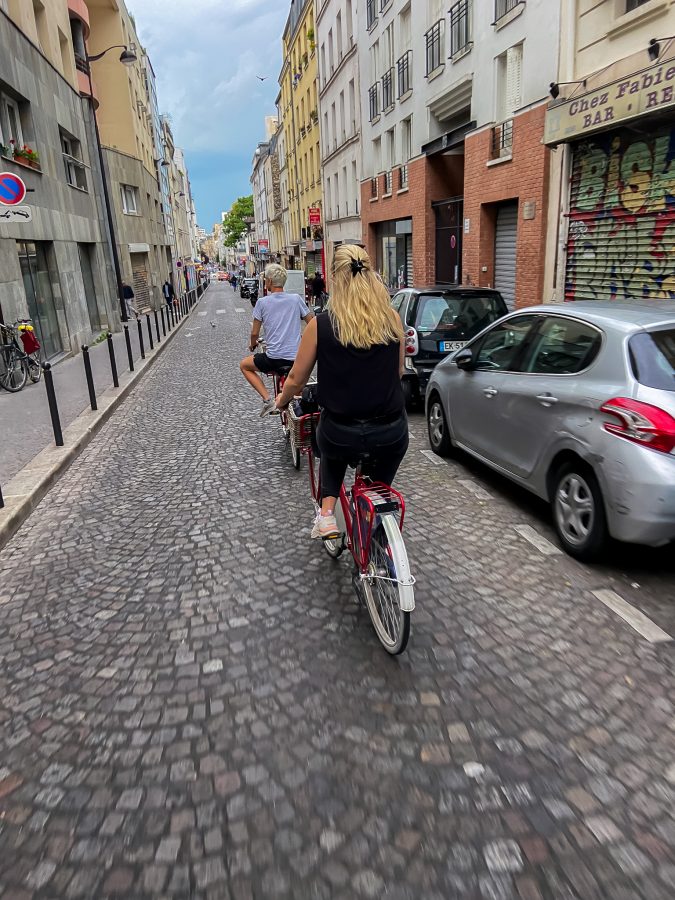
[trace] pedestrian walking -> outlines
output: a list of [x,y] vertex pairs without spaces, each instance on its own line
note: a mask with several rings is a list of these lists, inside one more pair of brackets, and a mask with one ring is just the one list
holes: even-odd
[[168,277],[163,286],[162,291],[163,295],[167,308],[171,309],[174,303],[175,295],[174,287]]
[[236,274],[233,273],[231,280],[233,291],[236,291],[237,283],[237,278]]
[[323,308],[325,304],[326,283],[322,275],[321,271],[317,270],[310,282],[310,288],[312,296],[313,305]]
[[134,316],[139,319],[139,314],[132,302],[135,297],[134,291],[128,283],[124,282],[122,283],[123,291],[123,297],[125,302],[128,319]]

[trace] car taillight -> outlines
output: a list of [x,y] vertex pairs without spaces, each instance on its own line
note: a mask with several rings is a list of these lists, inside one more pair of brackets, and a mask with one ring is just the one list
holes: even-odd
[[405,330],[405,351],[406,355],[416,355],[419,349],[417,332],[414,328],[410,327]]
[[675,418],[663,410],[655,406],[628,398],[618,397],[607,402],[601,407],[601,411],[616,418],[617,422],[605,422],[604,429],[611,433],[661,452],[668,453],[675,453]]

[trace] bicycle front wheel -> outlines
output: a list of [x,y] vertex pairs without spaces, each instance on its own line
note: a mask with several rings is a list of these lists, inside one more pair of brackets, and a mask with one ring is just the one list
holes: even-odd
[[369,614],[378,638],[386,651],[392,655],[398,655],[406,649],[410,634],[410,612],[414,607],[414,594],[406,550],[395,516],[384,514],[372,534],[368,568],[362,581],[362,585]]
[[42,369],[37,351],[36,353],[27,355],[26,362],[27,363],[28,375],[32,383],[37,383],[41,380]]
[[4,358],[5,370],[0,375],[0,385],[6,390],[10,392],[17,392],[21,390],[26,383],[27,377],[27,368],[19,355],[15,351]]

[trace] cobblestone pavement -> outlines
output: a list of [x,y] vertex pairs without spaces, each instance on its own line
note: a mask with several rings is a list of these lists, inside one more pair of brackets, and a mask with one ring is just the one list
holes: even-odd
[[407,655],[394,661],[379,648],[366,614],[356,605],[346,562],[333,563],[309,537],[310,515],[304,474],[292,472],[276,422],[258,420],[256,399],[242,384],[236,363],[244,350],[250,311],[226,286],[211,289],[193,319],[0,555],[0,895],[15,900],[36,897],[357,898],[499,900],[672,898],[675,894],[675,650],[672,643],[649,643],[591,593],[606,587],[645,607],[664,629],[673,625],[673,567],[663,554],[628,559],[645,577],[628,597],[633,572],[614,565],[594,570],[534,548],[515,526],[548,527],[536,508],[479,469],[429,460],[421,420],[413,421],[414,439],[399,480],[411,502],[406,541],[418,580],[411,642]]

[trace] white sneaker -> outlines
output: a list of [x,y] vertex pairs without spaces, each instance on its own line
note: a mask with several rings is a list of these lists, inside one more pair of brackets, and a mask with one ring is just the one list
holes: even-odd
[[274,412],[276,412],[275,403],[273,399],[269,398],[263,402],[260,412],[260,416],[261,418],[265,417]]
[[311,534],[312,539],[332,540],[338,537],[340,533],[338,529],[336,518],[334,515],[323,516],[319,510],[316,516],[313,528]]

